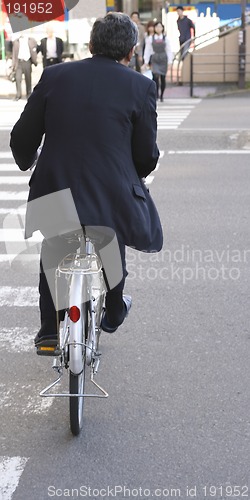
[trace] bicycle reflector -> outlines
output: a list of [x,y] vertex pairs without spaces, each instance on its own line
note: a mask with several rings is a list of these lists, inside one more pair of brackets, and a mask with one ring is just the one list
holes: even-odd
[[76,306],[72,306],[71,308],[70,306],[69,312],[69,316],[72,322],[73,321],[75,323],[79,320],[80,316],[80,309]]

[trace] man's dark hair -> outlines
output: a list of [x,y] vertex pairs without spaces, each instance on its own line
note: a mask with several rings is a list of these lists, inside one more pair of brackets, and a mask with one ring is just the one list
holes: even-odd
[[184,11],[184,9],[180,4],[178,7],[177,5],[176,12],[178,9]]
[[91,32],[90,41],[90,50],[93,55],[103,55],[116,60],[119,61],[126,57],[132,48],[137,44],[138,34],[138,29],[128,15],[121,13],[113,12],[108,14],[103,18],[96,19]]
[[139,19],[140,17],[140,13],[137,11],[133,11],[130,16],[131,18],[133,15],[137,15]]

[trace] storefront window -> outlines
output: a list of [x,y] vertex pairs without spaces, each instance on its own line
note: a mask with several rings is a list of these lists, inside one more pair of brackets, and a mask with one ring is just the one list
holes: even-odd
[[148,22],[148,20],[153,19],[161,19],[161,11],[165,4],[166,3],[162,0],[139,0],[138,5],[138,9],[140,13],[141,21],[144,22]]

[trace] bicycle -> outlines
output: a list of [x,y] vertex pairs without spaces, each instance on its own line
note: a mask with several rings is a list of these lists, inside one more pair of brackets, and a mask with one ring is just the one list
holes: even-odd
[[[94,242],[82,233],[74,233],[73,238],[79,240],[79,250],[75,253],[67,255],[60,263],[57,268],[55,277],[57,310],[58,312],[58,279],[64,276],[68,284],[68,293],[69,301],[63,322],[59,323],[59,316],[57,312],[58,330],[58,343],[56,347],[39,347],[37,353],[54,357],[52,368],[58,373],[58,378],[39,393],[41,397],[69,397],[70,428],[73,435],[78,435],[83,427],[84,398],[89,397],[107,398],[108,394],[94,379],[99,367],[101,353],[99,349],[99,342],[101,330],[101,320],[104,312],[105,284],[101,260],[95,252]],[[48,392],[60,381],[65,369],[69,371],[69,393],[54,393]],[[100,393],[84,393],[87,366],[90,370],[90,380]]]

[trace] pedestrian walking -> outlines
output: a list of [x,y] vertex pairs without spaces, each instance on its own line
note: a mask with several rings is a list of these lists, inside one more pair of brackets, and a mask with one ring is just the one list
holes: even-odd
[[[81,225],[87,231],[89,227],[115,232],[119,244],[122,267],[120,282],[113,288],[109,286],[109,276],[107,275],[106,311],[102,321],[102,329],[113,333],[123,321],[131,306],[131,298],[124,300],[123,292],[126,276],[125,245],[147,252],[158,251],[162,248],[162,231],[158,213],[143,180],[156,167],[159,155],[156,139],[157,128],[155,83],[127,67],[137,43],[138,31],[128,15],[114,12],[96,20],[92,29],[89,48],[94,57],[66,64],[59,64],[45,69],[20,118],[12,130],[10,145],[16,162],[21,170],[28,170],[37,158],[37,150],[44,136],[43,147],[30,181],[30,187],[26,217],[25,237],[29,237],[39,228],[45,237],[42,244],[40,281],[39,286],[40,297],[41,327],[35,339],[35,346],[57,342],[57,327],[55,307],[45,273],[44,262],[48,262],[48,269],[53,268],[62,258],[62,247],[66,253],[70,253],[60,228],[53,221],[54,212],[58,209],[55,201],[49,214],[47,195],[62,194],[62,205],[67,232],[71,232],[72,213],[63,194],[66,190],[70,190]],[[113,274],[114,263],[111,259],[111,269]]]
[[61,38],[55,36],[53,25],[48,25],[46,29],[47,37],[41,39],[40,43],[38,46],[37,52],[41,52],[43,60],[43,67],[45,67],[60,63],[62,62],[62,56],[64,48],[64,44]]
[[146,66],[150,66],[153,75],[153,79],[156,84],[157,96],[163,103],[164,97],[164,93],[166,86],[166,76],[168,69],[168,65],[172,63],[173,57],[170,42],[164,32],[164,25],[160,22],[156,22],[154,26],[154,34],[149,36],[146,41],[144,55],[144,62]]
[[135,24],[137,26],[138,32],[138,41],[134,51],[134,54],[129,65],[131,67],[137,71],[137,72],[141,72],[141,67],[143,63],[143,53],[144,43],[145,33],[145,29],[140,20],[140,16],[139,12],[135,11],[131,13],[131,19]]
[[178,6],[176,10],[178,14],[177,24],[179,32],[179,41],[181,49],[181,61],[182,59],[183,61],[187,54],[191,44],[192,39],[195,35],[195,26],[192,20],[187,17],[184,13],[184,10],[182,6]]
[[154,32],[155,21],[151,20],[147,22],[146,30],[143,45],[143,49],[142,53],[143,59],[143,64],[144,62],[144,57],[145,47],[147,42],[152,35],[154,35],[155,30]]
[[15,100],[21,99],[22,95],[22,75],[24,74],[25,81],[26,87],[26,97],[28,98],[31,93],[31,84],[32,64],[37,65],[37,43],[35,39],[24,34],[21,34],[19,37],[14,39],[12,47],[12,67],[15,72],[16,86],[16,95]]

